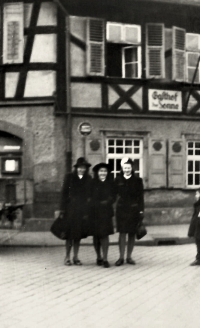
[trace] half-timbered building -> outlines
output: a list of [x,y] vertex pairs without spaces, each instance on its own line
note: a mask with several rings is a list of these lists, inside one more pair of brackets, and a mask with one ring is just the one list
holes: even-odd
[[136,173],[143,178],[145,190],[146,218],[148,223],[157,224],[180,223],[189,221],[193,199],[193,190],[200,186],[200,70],[199,66],[200,44],[200,27],[199,20],[200,4],[194,0],[100,0],[57,0],[51,1],[35,0],[13,1],[3,0],[0,6],[1,12],[0,115],[0,155],[1,167],[0,176],[1,204],[23,204],[24,218],[52,218],[58,206],[62,181],[66,168],[70,171],[78,156],[84,156],[94,165],[102,160],[110,163],[114,177],[120,172],[120,159],[126,155],[134,159]]
[[[89,0],[80,1],[70,0],[61,2],[67,10],[69,17],[69,26],[70,40],[68,45],[70,56],[70,101],[72,120],[72,158],[74,162],[77,157],[84,155],[93,165],[102,160],[111,163],[113,176],[117,176],[120,170],[120,161],[123,156],[129,156],[135,160],[136,173],[143,178],[145,190],[146,220],[150,223],[180,223],[189,221],[193,200],[193,190],[200,186],[200,89],[199,61],[200,49],[200,28],[199,19],[200,7],[197,1],[170,0],[160,1],[126,0],[122,1],[110,0],[95,1]],[[92,131],[88,136],[81,136],[79,132],[82,123],[86,123],[86,130],[91,127]]]
[[[2,222],[5,215],[10,211],[19,208],[23,211],[23,218],[52,218],[59,202],[59,194],[65,167],[65,117],[55,117],[55,109],[65,108],[66,89],[65,54],[65,16],[53,1],[1,1],[0,6],[1,15],[0,44],[0,155],[0,198]],[[8,218],[12,221],[12,215]]]

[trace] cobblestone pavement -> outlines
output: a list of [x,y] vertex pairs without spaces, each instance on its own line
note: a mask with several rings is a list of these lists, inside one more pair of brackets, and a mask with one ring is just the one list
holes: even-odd
[[139,246],[134,249],[134,258],[137,262],[137,266],[125,265],[115,268],[114,263],[118,257],[118,246],[110,246],[109,259],[112,266],[108,269],[95,266],[95,255],[92,247],[82,246],[80,252],[80,257],[84,264],[82,267],[75,266],[67,267],[63,265],[64,253],[64,247],[29,248],[15,247],[0,247],[0,328],[7,328],[69,328],[93,328],[106,327],[127,328],[132,327],[147,328],[169,328],[200,327],[199,311],[200,307],[200,267],[190,267],[189,263],[194,259],[196,250],[194,245],[150,247]]

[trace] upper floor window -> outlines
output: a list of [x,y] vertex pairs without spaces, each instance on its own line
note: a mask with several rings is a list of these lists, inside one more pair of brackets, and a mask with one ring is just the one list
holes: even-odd
[[106,64],[107,68],[107,75],[112,77],[135,78],[141,78],[141,28],[139,25],[123,24],[118,23],[108,22],[106,32],[107,41],[106,46],[107,60]]
[[194,77],[194,83],[200,83],[200,76],[199,67],[198,63],[200,54],[200,36],[199,34],[191,33],[186,33],[186,81],[191,83],[193,80]]
[[151,23],[146,25],[146,78],[165,78],[178,81],[185,81],[186,74],[185,57],[185,30],[174,26],[170,29],[165,29],[164,24],[157,24]]

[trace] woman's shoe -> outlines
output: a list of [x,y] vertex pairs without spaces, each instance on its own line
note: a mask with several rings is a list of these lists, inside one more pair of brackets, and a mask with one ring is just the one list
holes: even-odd
[[135,265],[136,263],[133,259],[129,258],[126,259],[127,264]]
[[64,261],[64,265],[69,266],[72,264],[70,260],[66,259]]
[[118,259],[115,264],[116,266],[120,266],[124,264],[124,259]]
[[76,265],[77,265],[81,266],[82,264],[82,262],[78,259],[73,259],[73,263]]
[[97,265],[100,266],[103,264],[103,259],[97,259],[96,262]]
[[107,261],[103,261],[103,267],[105,268],[109,268],[110,266],[109,262]]

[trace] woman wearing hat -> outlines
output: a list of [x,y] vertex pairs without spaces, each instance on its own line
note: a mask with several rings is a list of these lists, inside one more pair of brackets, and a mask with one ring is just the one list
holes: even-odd
[[[107,258],[108,254],[109,240],[109,235],[114,233],[113,230],[113,225],[112,218],[114,214],[113,209],[113,203],[115,199],[113,184],[110,178],[110,168],[108,164],[104,163],[100,163],[93,168],[94,174],[94,178],[92,182],[91,193],[91,228],[92,232],[95,250],[97,254],[97,265],[103,265],[106,269],[110,266]],[[103,258],[102,260],[101,253],[101,247],[103,254]]]
[[61,212],[65,221],[66,219],[66,229],[65,233],[66,241],[66,252],[65,265],[71,265],[70,254],[72,245],[74,252],[73,263],[76,265],[82,265],[81,261],[78,258],[78,254],[80,242],[81,239],[87,237],[86,224],[88,213],[88,206],[91,184],[91,178],[88,173],[89,167],[91,166],[85,159],[81,157],[74,166],[75,167],[74,172],[66,175],[64,182],[62,191],[61,204]]
[[116,266],[121,266],[124,262],[124,258],[126,243],[126,235],[128,234],[127,254],[126,263],[134,265],[135,263],[131,256],[134,247],[136,231],[139,224],[143,218],[144,205],[143,194],[143,183],[141,178],[135,176],[134,171],[134,164],[132,160],[128,158],[123,158],[121,162],[121,173],[115,180],[116,193],[118,194],[118,198],[116,210],[117,230],[119,233],[119,246],[120,256],[116,263]]

